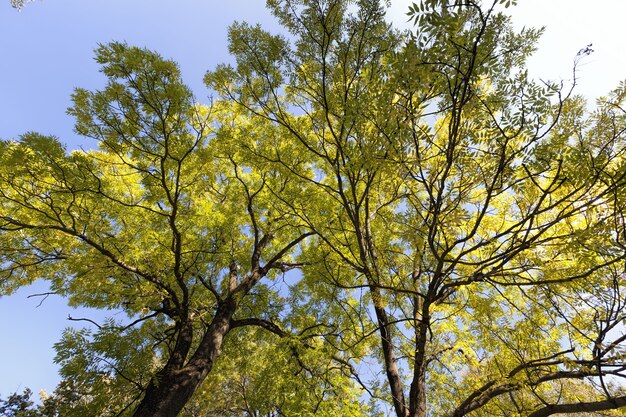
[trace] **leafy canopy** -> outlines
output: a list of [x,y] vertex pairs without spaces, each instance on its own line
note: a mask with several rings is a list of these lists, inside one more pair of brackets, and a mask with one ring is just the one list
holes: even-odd
[[558,413],[604,412],[624,406],[623,293],[626,90],[623,83],[588,112],[585,101],[557,83],[530,80],[524,65],[542,31],[527,28],[515,33],[504,10],[514,2],[504,0],[488,3],[426,0],[409,8],[415,31],[398,32],[385,20],[383,4],[374,0],[270,0],[267,5],[286,31],[277,35],[242,22],[231,25],[228,44],[235,60],[206,73],[205,82],[219,97],[209,105],[198,104],[181,79],[177,65],[155,53],[118,43],[100,46],[96,57],[109,81],[102,91],[76,90],[72,109],[78,133],[99,140],[98,150],[67,152],[57,140],[32,133],[0,144],[0,285],[4,293],[42,277],[75,304],[126,311],[127,321],[110,320],[91,330],[67,330],[57,349],[64,379],[73,381],[80,397],[68,403],[63,415],[374,415],[394,412],[398,417],[507,415],[539,417]]

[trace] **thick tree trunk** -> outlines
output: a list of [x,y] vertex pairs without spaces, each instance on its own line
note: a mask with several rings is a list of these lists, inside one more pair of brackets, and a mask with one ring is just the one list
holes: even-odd
[[143,398],[133,415],[135,417],[176,417],[188,402],[193,394],[210,372],[216,359],[220,353],[224,338],[230,329],[230,321],[235,309],[235,305],[219,309],[217,313],[195,352],[186,365],[178,369],[170,369],[166,367],[150,382]]
[[143,399],[133,415],[136,417],[174,417],[178,415],[210,370],[211,366],[206,369],[192,369],[189,367],[166,374],[160,374],[158,380],[155,379],[150,382]]
[[375,311],[377,318],[386,372],[392,396],[393,406],[398,417],[408,417],[408,409],[405,402],[404,393],[399,371],[396,357],[391,339],[391,330],[386,312],[382,307],[375,307]]
[[411,384],[409,398],[409,417],[426,417],[426,368],[426,364],[423,356],[418,354],[416,357],[416,362],[414,366],[414,376]]

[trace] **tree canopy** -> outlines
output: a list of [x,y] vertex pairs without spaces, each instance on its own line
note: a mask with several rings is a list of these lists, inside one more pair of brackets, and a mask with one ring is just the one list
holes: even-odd
[[[285,31],[277,35],[244,23],[233,23],[228,36],[233,62],[208,71],[204,80],[216,97],[209,103],[199,103],[183,83],[178,66],[155,52],[116,42],[99,46],[95,56],[109,82],[100,91],[75,90],[69,114],[75,117],[77,133],[98,140],[98,149],[69,151],[55,138],[28,132],[16,141],[0,141],[0,290],[3,295],[42,277],[73,304],[126,312],[126,320],[112,319],[81,330],[68,328],[55,348],[64,380],[47,415],[220,416],[342,415],[349,416],[533,416],[612,412],[626,406],[624,340],[625,182],[626,84],[621,84],[592,108],[564,84],[530,79],[524,65],[542,31],[533,29],[512,30],[507,0],[477,1],[425,0],[408,8],[415,29],[401,32],[386,21],[384,4],[375,0],[270,0],[266,3]],[[24,409],[30,408],[27,393],[8,399]]]
[[29,2],[29,0],[10,0],[10,3],[12,7],[18,10],[21,10],[25,5],[25,4]]

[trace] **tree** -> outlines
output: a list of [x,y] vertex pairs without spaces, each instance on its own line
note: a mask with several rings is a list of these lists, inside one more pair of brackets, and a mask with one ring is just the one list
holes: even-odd
[[0,399],[0,416],[5,417],[59,417],[65,415],[64,410],[73,408],[76,402],[80,400],[74,384],[70,381],[62,381],[51,395],[44,392],[40,392],[40,400],[37,404],[32,398],[32,391],[28,388],[24,389],[22,394],[14,393],[8,396],[6,400]]
[[[296,246],[312,234],[303,223],[283,208],[301,186],[275,167],[257,166],[245,148],[279,133],[268,124],[252,124],[232,110],[229,103],[215,103],[209,107],[198,104],[181,80],[177,65],[149,51],[114,43],[97,48],[97,59],[109,81],[103,91],[76,90],[69,113],[77,117],[76,131],[99,140],[99,150],[67,152],[55,138],[26,133],[19,142],[1,141],[0,238],[1,287],[4,293],[43,276],[50,280],[53,291],[69,297],[71,303],[125,311],[129,318],[126,323],[110,320],[94,330],[68,330],[57,348],[63,376],[74,383],[82,399],[73,403],[74,415],[94,415],[177,416],[215,365],[227,333],[248,325],[273,328],[265,319],[279,311],[282,299],[270,284],[278,274],[297,266],[290,258]],[[281,192],[281,200],[271,197]]]
[[[626,396],[620,384],[626,368],[623,351],[624,181],[625,85],[620,86],[588,113],[584,100],[556,83],[530,81],[524,66],[541,31],[526,29],[516,34],[502,9],[510,2],[426,0],[409,8],[416,33],[395,31],[385,20],[381,2],[374,0],[269,0],[268,6],[289,34],[276,35],[240,22],[231,27],[229,41],[236,62],[207,73],[206,82],[220,98],[207,107],[195,102],[174,64],[151,52],[117,43],[101,46],[96,55],[110,81],[102,91],[76,90],[70,114],[77,118],[77,132],[99,140],[99,150],[67,152],[56,139],[33,134],[0,144],[0,286],[5,293],[43,276],[50,280],[53,290],[82,305],[123,310],[129,316],[125,323],[111,320],[91,330],[67,330],[57,348],[63,374],[77,395],[62,414],[155,416],[323,414],[352,416],[376,412],[357,405],[362,392],[381,408],[385,402],[398,417],[507,415],[534,416],[614,410],[626,405]],[[362,364],[376,362],[380,375]],[[262,383],[269,377],[278,381],[272,388]]]
[[28,1],[29,0],[11,0],[11,6],[19,11],[20,10],[21,10]]
[[46,415],[41,413],[41,407],[34,407],[34,403],[31,399],[32,393],[31,389],[25,389],[22,394],[14,393],[10,395],[6,400],[0,400],[0,415],[7,417],[36,417]]
[[225,98],[237,102],[253,116],[280,126],[312,161],[313,172],[292,165],[280,151],[264,156],[313,187],[308,198],[290,207],[316,236],[301,256],[312,297],[342,305],[354,324],[351,340],[332,340],[346,349],[371,340],[371,334],[378,333],[378,348],[372,354],[380,361],[387,387],[385,397],[399,417],[435,415],[543,415],[600,411],[626,406],[626,397],[618,383],[626,367],[622,348],[624,232],[623,216],[625,97],[624,84],[601,101],[595,111],[587,116],[584,100],[555,83],[530,81],[523,65],[541,31],[512,31],[509,18],[497,9],[507,1],[480,2],[424,1],[409,8],[417,33],[400,35],[389,28],[378,1],[358,1],[353,15],[346,1],[269,1],[271,9],[291,34],[292,43],[245,24],[232,27],[230,37],[236,66],[225,65],[207,75],[207,82]]

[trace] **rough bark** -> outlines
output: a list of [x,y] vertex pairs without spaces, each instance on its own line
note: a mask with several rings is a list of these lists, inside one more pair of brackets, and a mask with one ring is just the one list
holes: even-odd
[[133,414],[134,417],[176,417],[188,402],[196,390],[208,375],[220,353],[224,338],[230,330],[230,322],[237,306],[233,302],[219,308],[198,347],[187,364],[179,368],[173,368],[166,366],[150,383],[141,402]]

